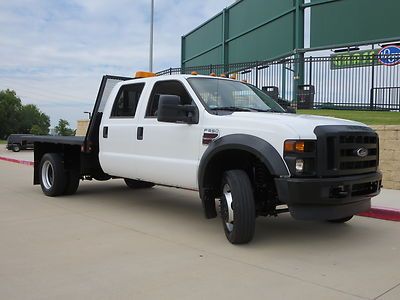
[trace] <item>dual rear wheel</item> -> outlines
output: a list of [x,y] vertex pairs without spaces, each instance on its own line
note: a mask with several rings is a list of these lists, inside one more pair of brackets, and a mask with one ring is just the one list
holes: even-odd
[[65,170],[62,156],[57,153],[46,153],[42,158],[39,168],[39,175],[41,187],[44,194],[48,196],[53,197],[63,195],[69,195],[74,194],[77,190],[79,186],[80,176],[79,172],[74,170]]

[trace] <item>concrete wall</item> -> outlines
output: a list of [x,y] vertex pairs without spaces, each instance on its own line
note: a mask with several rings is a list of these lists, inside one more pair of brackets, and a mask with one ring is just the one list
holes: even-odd
[[383,174],[383,187],[390,189],[400,189],[400,125],[376,125],[371,127],[378,133],[380,140],[380,169]]

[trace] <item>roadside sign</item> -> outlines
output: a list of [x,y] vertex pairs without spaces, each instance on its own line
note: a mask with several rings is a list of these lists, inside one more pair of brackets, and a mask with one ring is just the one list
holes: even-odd
[[374,56],[378,54],[380,49],[370,49],[368,50],[356,51],[352,52],[348,52],[337,54],[331,55],[331,70],[340,69],[351,68],[371,66],[372,65]]
[[373,49],[357,51],[341,53],[331,55],[331,70],[352,68],[363,67],[367,67],[372,65],[381,66],[392,66],[400,64],[400,46],[392,45],[379,49]]
[[381,49],[378,54],[379,56],[379,62],[387,66],[392,66],[396,65],[400,63],[400,46],[391,45]]

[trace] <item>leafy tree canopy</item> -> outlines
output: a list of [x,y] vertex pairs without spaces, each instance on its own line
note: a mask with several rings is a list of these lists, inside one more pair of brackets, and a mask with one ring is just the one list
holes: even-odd
[[75,135],[75,130],[69,128],[69,123],[67,120],[61,119],[60,119],[58,124],[55,128],[55,131],[57,135],[67,136],[71,136]]
[[50,120],[49,116],[40,111],[36,105],[31,104],[23,105],[20,98],[16,95],[15,91],[7,89],[7,90],[0,91],[0,139],[5,139],[9,134],[18,133],[28,134],[28,133],[44,135],[48,134],[50,125]]

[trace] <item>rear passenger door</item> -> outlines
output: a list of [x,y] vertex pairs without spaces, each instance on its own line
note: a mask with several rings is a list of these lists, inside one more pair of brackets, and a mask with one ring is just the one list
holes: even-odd
[[140,98],[145,85],[144,83],[134,83],[136,84],[123,85],[118,92],[108,116],[103,116],[104,120],[102,124],[100,135],[101,145],[100,159],[103,170],[108,174],[117,176],[130,178],[132,167],[132,156],[134,152],[134,147],[137,131],[137,109]]

